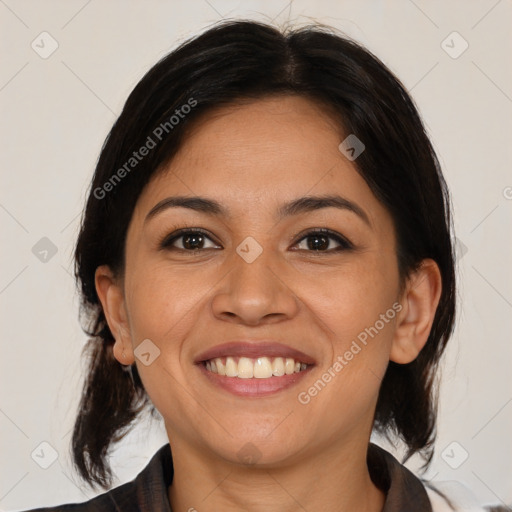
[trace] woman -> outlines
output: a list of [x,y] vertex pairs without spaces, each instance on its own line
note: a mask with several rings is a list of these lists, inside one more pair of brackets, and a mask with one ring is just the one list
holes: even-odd
[[127,431],[146,406],[162,415],[169,440],[135,480],[84,503],[45,510],[119,510],[228,511],[232,510],[427,511],[450,505],[385,451],[369,442],[372,430],[402,439],[409,455],[420,452],[429,462],[436,428],[435,371],[453,328],[455,305],[454,263],[448,193],[435,155],[413,103],[399,81],[369,51],[323,27],[281,32],[262,23],[239,21],[221,23],[179,47],[152,68],[134,89],[105,143],[94,176],[76,249],[76,269],[90,336],[90,366],[73,435],[73,454],[77,469],[86,482],[107,488],[112,481],[107,452]]

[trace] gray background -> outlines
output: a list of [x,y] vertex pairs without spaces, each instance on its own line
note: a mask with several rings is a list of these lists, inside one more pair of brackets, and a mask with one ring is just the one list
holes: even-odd
[[[87,499],[95,494],[82,486],[70,466],[69,441],[84,366],[79,355],[86,338],[78,324],[71,255],[85,194],[102,143],[131,89],[152,64],[183,40],[224,17],[248,17],[277,23],[318,21],[336,26],[371,49],[399,76],[417,102],[442,163],[453,197],[459,256],[458,262],[460,307],[457,328],[445,359],[436,455],[427,476],[434,483],[453,479],[469,487],[481,502],[512,502],[512,442],[511,438],[512,404],[510,322],[512,315],[511,251],[512,177],[510,172],[512,137],[511,0],[451,1],[398,0],[374,1],[318,0],[314,2],[205,0],[173,1],[30,1],[0,0],[2,63],[0,73],[1,132],[2,137],[0,211],[1,237],[0,294],[1,321],[0,394],[0,509],[13,510]],[[132,479],[166,438],[162,425],[143,422],[112,452],[118,483]]]

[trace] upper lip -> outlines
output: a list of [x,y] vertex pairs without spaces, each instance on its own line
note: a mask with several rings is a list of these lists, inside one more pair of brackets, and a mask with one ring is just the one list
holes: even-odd
[[315,364],[315,360],[310,356],[298,350],[284,344],[272,341],[234,341],[224,343],[208,349],[197,356],[195,360],[195,364],[220,357],[235,356],[253,358],[266,356],[273,357],[288,357],[307,364]]

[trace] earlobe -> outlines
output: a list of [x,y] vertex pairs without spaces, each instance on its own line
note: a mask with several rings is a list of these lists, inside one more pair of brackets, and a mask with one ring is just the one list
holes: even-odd
[[439,302],[442,288],[442,280],[439,268],[435,261],[431,259],[425,259],[417,270],[411,273],[407,280],[401,303],[403,308],[398,317],[390,355],[390,360],[399,364],[406,364],[412,362],[418,355],[427,342]]
[[110,268],[106,265],[102,265],[97,268],[95,274],[95,284],[97,293],[99,298],[110,330],[115,339],[113,350],[114,355],[119,362],[124,365],[130,365],[135,361],[132,347],[124,297],[122,289],[120,285],[115,278]]

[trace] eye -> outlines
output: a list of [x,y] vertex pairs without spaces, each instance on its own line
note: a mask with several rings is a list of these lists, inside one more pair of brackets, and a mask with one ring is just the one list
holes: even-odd
[[[185,228],[176,231],[165,237],[160,245],[162,249],[173,250],[178,250],[188,252],[192,252],[209,249],[221,249],[222,247],[212,240],[207,231],[200,228]],[[353,245],[344,237],[340,234],[324,228],[320,228],[308,232],[299,239],[294,250],[300,250],[319,253],[330,253],[345,250],[353,249]]]
[[353,245],[345,238],[340,234],[327,229],[317,229],[310,231],[300,239],[295,250],[303,250],[317,252],[333,252],[353,249]]
[[176,249],[191,252],[199,250],[220,248],[208,235],[206,232],[198,228],[192,229],[182,229],[175,232],[168,236],[162,241],[161,246],[162,248],[171,249]]

